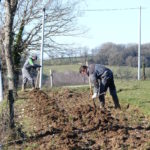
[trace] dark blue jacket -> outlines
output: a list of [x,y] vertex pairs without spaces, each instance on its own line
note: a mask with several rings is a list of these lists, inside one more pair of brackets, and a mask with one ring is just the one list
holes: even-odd
[[92,64],[88,66],[88,74],[92,83],[93,83],[94,87],[94,93],[98,93],[99,91],[99,80],[100,80],[107,75],[108,75],[108,73],[112,75],[112,71],[108,68],[102,65],[98,64]]

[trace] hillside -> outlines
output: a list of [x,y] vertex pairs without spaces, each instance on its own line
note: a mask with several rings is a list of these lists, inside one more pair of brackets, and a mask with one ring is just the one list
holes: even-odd
[[102,111],[99,107],[98,98],[96,101],[96,111],[90,98],[88,94],[88,89],[68,89],[58,89],[43,91],[45,92],[39,90],[27,91],[23,93],[19,92],[19,97],[15,104],[15,112],[16,132],[15,136],[11,136],[1,139],[1,143],[4,149],[12,150],[13,149],[23,149],[27,150],[31,149],[40,150],[52,150],[56,149],[67,150],[88,150],[111,149],[140,149],[150,149],[150,124],[147,124],[150,120],[148,117],[143,115],[139,110],[132,107],[128,105],[122,105],[122,110],[115,110],[111,99],[107,94],[106,99],[106,109]]

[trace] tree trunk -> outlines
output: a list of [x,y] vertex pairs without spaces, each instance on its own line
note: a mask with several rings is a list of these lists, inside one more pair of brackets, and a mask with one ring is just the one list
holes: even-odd
[[5,57],[7,68],[7,72],[8,84],[8,88],[9,90],[13,90],[14,88],[14,79],[13,68],[12,55],[11,51],[12,41],[12,33],[13,17],[11,13],[10,6],[10,5],[7,1],[7,0],[6,1],[6,13],[5,28],[5,44],[4,42],[5,46]]
[[10,117],[10,127],[13,128],[14,126],[14,109],[13,105],[14,101],[13,93],[14,87],[14,72],[13,67],[12,54],[11,50],[13,38],[13,34],[12,30],[14,17],[14,7],[10,4],[14,4],[15,1],[11,0],[12,1],[6,0],[5,1],[5,20],[6,18],[5,23],[5,39],[4,43],[5,53],[5,57],[7,69],[8,86],[8,99],[9,103]]

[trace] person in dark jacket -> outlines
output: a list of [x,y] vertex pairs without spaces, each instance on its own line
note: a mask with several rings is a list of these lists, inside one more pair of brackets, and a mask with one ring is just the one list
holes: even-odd
[[34,79],[31,73],[32,68],[33,69],[36,69],[42,67],[40,65],[33,63],[37,60],[37,56],[35,55],[31,56],[25,61],[25,62],[22,69],[23,82],[22,85],[22,91],[24,91],[27,83],[29,81],[32,87],[33,90],[35,87]]
[[90,79],[94,86],[93,92],[92,99],[95,99],[98,95],[99,97],[100,103],[100,107],[104,107],[105,105],[105,94],[108,88],[109,88],[110,93],[112,97],[115,107],[120,109],[121,108],[119,102],[114,81],[113,72],[108,68],[102,65],[98,64],[92,64],[88,66],[84,65],[82,65],[79,70],[80,73],[84,75],[88,75]]

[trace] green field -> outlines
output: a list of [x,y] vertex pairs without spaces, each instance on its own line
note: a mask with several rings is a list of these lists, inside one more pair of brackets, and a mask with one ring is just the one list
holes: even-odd
[[144,81],[126,80],[115,80],[115,81],[117,88],[119,98],[122,104],[122,105],[130,103],[128,104],[130,104],[136,107],[139,107],[141,111],[145,113],[146,114],[150,115],[150,80]]
[[[137,68],[133,67],[123,66],[106,66],[109,68],[113,71],[114,75],[115,78],[124,79],[132,78],[135,79],[137,78]],[[76,71],[77,73],[79,70],[79,66],[80,68],[81,64],[71,64],[69,65],[45,65],[44,68],[44,73],[45,75],[49,75],[50,69],[53,70],[57,71],[58,72],[72,71]],[[148,79],[150,79],[150,68],[146,68],[145,71],[147,80]],[[141,70],[141,78],[142,76],[142,68]]]
[[80,65],[78,64],[74,64],[76,65],[58,65],[50,66],[48,65],[44,66],[44,72],[45,74],[49,74],[51,68],[52,71],[53,70],[57,71],[58,72],[72,71],[77,71],[75,72],[79,71],[79,69]]

